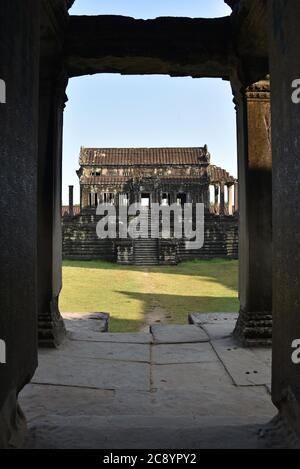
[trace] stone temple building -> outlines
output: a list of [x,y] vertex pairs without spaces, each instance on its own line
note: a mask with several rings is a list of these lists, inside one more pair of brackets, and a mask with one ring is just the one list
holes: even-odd
[[[1,187],[0,210],[3,221],[0,232],[0,340],[6,347],[6,357],[1,352],[0,369],[0,448],[22,447],[26,433],[26,421],[19,405],[19,393],[31,380],[38,366],[38,343],[44,347],[59,347],[65,336],[64,322],[59,310],[59,298],[62,287],[61,185],[63,120],[68,79],[98,73],[113,73],[142,75],[161,74],[199,79],[206,77],[225,80],[230,83],[236,112],[239,195],[239,317],[234,333],[235,341],[243,346],[272,345],[272,385],[270,398],[277,410],[277,418],[270,423],[264,439],[270,446],[279,444],[283,447],[300,447],[300,367],[297,349],[300,339],[300,164],[300,111],[299,96],[300,62],[300,4],[299,0],[225,0],[231,13],[221,18],[168,17],[145,20],[119,16],[74,16],[69,12],[74,0],[0,0],[0,77],[2,81],[0,105],[0,129]],[[206,373],[203,374],[202,390],[206,385]]]
[[[68,259],[104,259],[127,264],[175,264],[186,259],[222,257],[238,258],[238,184],[236,179],[223,169],[210,164],[211,157],[206,144],[204,147],[188,148],[81,148],[79,162],[81,168],[77,171],[80,185],[80,213],[74,214],[73,197],[73,186],[70,187],[70,209],[63,208],[63,256]],[[96,239],[96,224],[99,219],[95,214],[97,206],[103,203],[113,204],[117,207],[138,203],[151,214],[151,204],[156,203],[165,206],[203,203],[205,211],[205,242],[203,248],[195,250],[186,250],[184,240],[176,240],[172,234],[167,238],[160,235],[158,240],[153,239],[141,240],[106,240]]]
[[[81,209],[96,206],[100,203],[127,204],[138,202],[145,206],[155,203],[170,205],[174,203],[204,203],[207,210],[214,211],[231,215],[238,209],[234,204],[234,193],[237,189],[237,181],[224,170],[210,164],[210,155],[206,146],[202,148],[138,148],[81,148],[79,163],[80,167],[78,173],[80,184],[80,203]],[[210,201],[210,185],[214,186],[214,201]],[[228,194],[228,202],[225,206],[225,189]]]

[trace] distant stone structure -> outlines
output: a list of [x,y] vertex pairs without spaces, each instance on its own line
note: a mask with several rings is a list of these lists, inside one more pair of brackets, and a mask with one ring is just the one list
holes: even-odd
[[[176,264],[180,261],[195,258],[229,257],[238,258],[238,221],[236,216],[238,209],[237,180],[226,171],[210,164],[210,155],[207,146],[195,148],[81,148],[79,162],[81,167],[77,172],[80,184],[80,214],[73,205],[73,186],[69,188],[69,210],[63,209],[63,253],[65,258],[74,259],[104,259],[124,264]],[[186,250],[184,240],[174,239],[174,235],[167,238],[134,240],[130,239],[102,240],[98,239],[96,233],[96,224],[100,217],[96,216],[96,207],[102,203],[109,203],[117,207],[137,203],[149,208],[148,216],[151,217],[151,203],[158,203],[163,206],[203,203],[205,207],[205,243],[203,249],[194,250]]]

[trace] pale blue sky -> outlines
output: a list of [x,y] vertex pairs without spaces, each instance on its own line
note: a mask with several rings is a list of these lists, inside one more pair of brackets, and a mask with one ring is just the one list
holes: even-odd
[[[81,145],[88,147],[199,146],[207,144],[212,155],[212,162],[225,168],[236,177],[236,141],[235,114],[229,82],[213,79],[172,78],[165,76],[122,76],[115,74],[99,74],[70,80],[67,92],[69,99],[65,112],[63,178],[63,204],[68,203],[68,184],[74,184],[75,202],[79,202],[79,190],[78,179],[75,172],[78,167],[78,158]],[[76,0],[70,14],[118,14],[140,18],[153,18],[159,16],[175,16],[206,17],[224,16],[231,12],[222,0]]]

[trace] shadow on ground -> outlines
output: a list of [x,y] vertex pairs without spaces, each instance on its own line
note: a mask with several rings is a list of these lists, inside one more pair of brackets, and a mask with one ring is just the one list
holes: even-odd
[[158,266],[148,267],[122,266],[103,261],[64,261],[64,288],[62,292],[60,304],[62,311],[85,312],[102,311],[110,313],[110,332],[132,332],[147,330],[149,323],[159,323],[186,324],[189,313],[198,312],[233,312],[238,311],[237,287],[237,279],[238,261],[219,260],[183,262],[176,266]]

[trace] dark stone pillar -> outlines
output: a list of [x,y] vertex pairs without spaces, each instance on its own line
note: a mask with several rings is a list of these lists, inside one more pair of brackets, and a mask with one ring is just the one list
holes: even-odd
[[214,206],[214,210],[217,215],[219,212],[219,186],[220,185],[216,184],[214,186],[214,199],[215,197]]
[[235,182],[234,185],[234,212],[237,213],[238,213],[239,209],[239,186],[238,182]]
[[65,336],[64,324],[58,308],[59,295],[62,287],[62,239],[61,206],[62,174],[62,144],[63,114],[66,98],[65,91],[68,81],[64,70],[63,57],[65,37],[65,33],[68,23],[68,14],[67,9],[71,2],[61,1],[54,2],[42,2],[42,16],[44,21],[42,33],[43,46],[41,50],[40,71],[39,136],[38,187],[38,273],[38,300],[39,344],[44,347],[57,347]]
[[2,220],[0,232],[0,339],[6,342],[6,364],[0,363],[0,448],[15,448],[22,444],[27,429],[24,416],[18,405],[18,395],[22,388],[31,380],[37,365],[37,183],[38,123],[38,91],[40,35],[40,2],[36,0],[23,0],[15,3],[10,0],[0,0],[0,79],[5,81],[7,88],[6,103],[0,104],[0,157],[1,161],[0,184],[1,188],[0,209]]
[[58,304],[62,283],[62,245],[61,222],[61,198],[62,176],[62,131],[66,81],[63,76],[48,77],[48,71],[46,77],[43,68],[41,72],[40,97],[39,149],[38,196],[39,196],[38,239],[38,308],[39,330],[39,346],[44,347],[58,347],[65,335],[64,323],[59,311]]
[[225,186],[224,182],[221,182],[220,185],[220,215],[224,215],[225,213]]
[[239,249],[240,269],[239,280],[240,314],[235,332],[236,337],[246,346],[270,345],[272,336],[272,284],[271,280],[272,268],[272,165],[269,80],[264,80],[245,89],[240,89],[236,95],[237,109],[238,151],[239,175],[239,202],[240,208]]
[[71,185],[69,187],[69,215],[72,216],[74,215],[74,187],[75,186]]
[[296,90],[292,86],[295,79],[300,79],[300,56],[299,52],[300,34],[299,24],[300,12],[300,3],[296,0],[287,1],[278,0],[270,2],[270,19],[269,23],[270,33],[270,66],[272,90],[272,134],[273,156],[273,322],[273,375],[272,396],[274,404],[278,407],[281,417],[285,419],[294,430],[300,440],[300,364],[295,363],[292,359],[292,353],[297,350],[293,347],[293,342],[300,339],[300,213],[300,164],[300,104],[292,101],[292,93]]
[[171,205],[176,203],[177,201],[177,191],[173,191],[175,190],[171,191],[170,196],[171,201]]
[[85,209],[85,208],[89,207],[89,191],[86,187],[82,187],[81,190],[81,209]]

